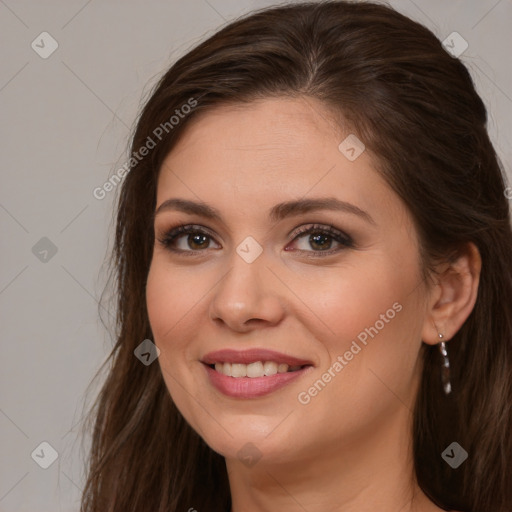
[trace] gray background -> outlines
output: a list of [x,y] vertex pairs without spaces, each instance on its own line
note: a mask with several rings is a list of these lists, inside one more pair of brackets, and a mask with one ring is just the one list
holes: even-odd
[[[111,210],[115,192],[110,192],[104,200],[95,199],[92,193],[126,160],[128,137],[145,94],[171,62],[233,18],[252,9],[273,4],[269,1],[206,0],[129,2],[92,0],[52,1],[47,2],[0,0],[1,68],[0,74],[1,158],[0,220],[1,230],[0,301],[1,354],[0,405],[1,458],[0,463],[0,511],[77,511],[83,480],[83,454],[77,425],[82,417],[87,386],[113,345],[98,316],[98,302],[106,282],[102,264],[112,242]],[[489,110],[491,137],[510,177],[512,157],[512,75],[510,67],[512,0],[456,1],[397,0],[389,2],[394,8],[429,27],[441,41],[456,30],[470,45],[462,55]],[[49,41],[37,37],[46,30],[58,43],[57,50],[45,60],[30,46],[34,39],[45,52],[50,48]],[[30,456],[34,451],[47,460],[50,452],[39,444],[46,440],[58,453],[58,458],[45,470]],[[49,239],[58,251],[45,253],[49,243],[43,237]]]

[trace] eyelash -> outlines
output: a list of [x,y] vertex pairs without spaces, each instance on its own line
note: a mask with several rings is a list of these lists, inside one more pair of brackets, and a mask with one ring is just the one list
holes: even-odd
[[[298,252],[314,253],[307,257],[323,257],[331,255],[341,251],[344,249],[355,247],[351,237],[335,229],[331,226],[324,226],[316,224],[311,226],[299,228],[294,234],[293,242],[302,236],[313,233],[316,234],[326,235],[341,244],[341,248],[326,250],[310,251],[298,250]],[[185,254],[187,256],[198,256],[200,252],[204,252],[204,249],[198,250],[184,250],[172,248],[172,245],[178,237],[184,234],[200,234],[212,238],[214,237],[206,230],[196,225],[182,225],[170,229],[160,238],[158,238],[159,243],[166,249],[175,253]]]

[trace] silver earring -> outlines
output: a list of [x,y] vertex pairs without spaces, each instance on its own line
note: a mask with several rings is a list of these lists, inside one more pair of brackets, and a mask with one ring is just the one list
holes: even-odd
[[[451,393],[450,372],[450,368],[448,356],[446,348],[446,345],[444,341],[440,341],[439,345],[439,349],[441,353],[443,359],[441,371],[441,375],[443,387],[445,394],[447,395]],[[443,335],[439,333],[438,335],[440,340],[443,340]]]

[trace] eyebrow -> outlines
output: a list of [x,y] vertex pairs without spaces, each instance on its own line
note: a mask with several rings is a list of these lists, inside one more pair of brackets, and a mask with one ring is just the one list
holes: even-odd
[[[312,198],[288,201],[277,204],[270,209],[268,216],[271,222],[277,222],[287,217],[319,210],[329,210],[340,211],[355,215],[374,225],[376,224],[374,220],[367,212],[352,204],[333,197],[326,197],[324,198]],[[185,213],[194,214],[213,220],[223,222],[222,216],[218,210],[211,206],[203,202],[195,202],[190,200],[179,198],[172,198],[165,201],[157,208],[153,215],[153,221],[159,213],[171,210],[177,210]]]

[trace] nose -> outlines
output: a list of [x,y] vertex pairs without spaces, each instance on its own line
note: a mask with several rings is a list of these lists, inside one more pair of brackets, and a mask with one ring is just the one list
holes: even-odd
[[234,331],[245,332],[255,328],[262,328],[278,324],[284,316],[283,297],[283,286],[268,266],[268,262],[265,257],[265,250],[254,262],[248,263],[234,251],[230,263],[229,269],[214,288],[210,305],[210,317],[214,322],[225,325]]

